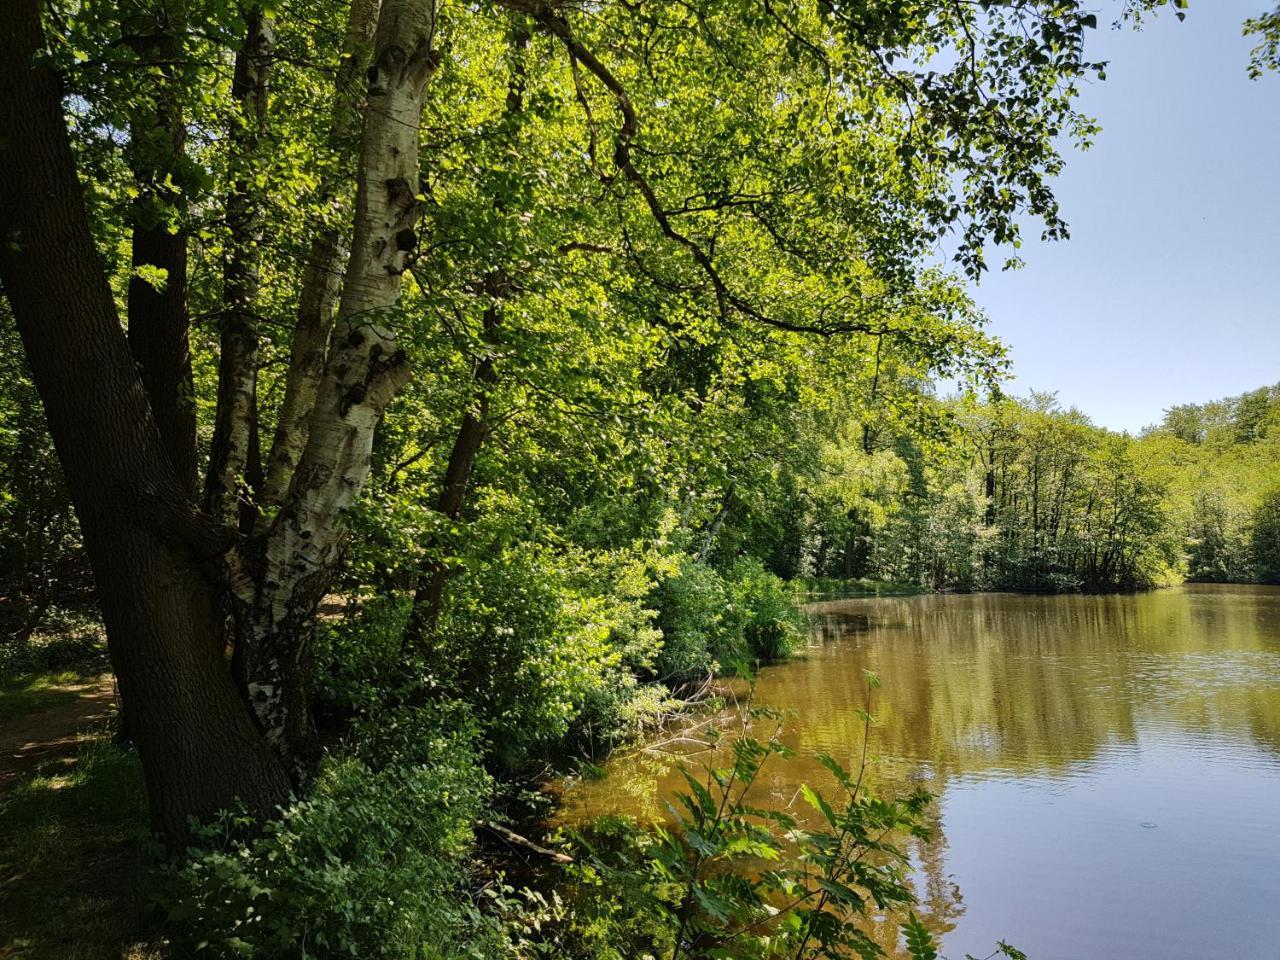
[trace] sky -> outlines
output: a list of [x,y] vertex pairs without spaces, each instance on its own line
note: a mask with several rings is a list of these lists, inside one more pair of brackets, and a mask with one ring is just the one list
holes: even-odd
[[1134,432],[1161,419],[1164,408],[1180,403],[1201,402],[1280,382],[1280,74],[1251,81],[1245,72],[1253,42],[1241,36],[1241,21],[1271,6],[1270,0],[1203,0],[1192,2],[1184,23],[1164,14],[1137,31],[1113,31],[1101,21],[1087,52],[1091,59],[1108,60],[1107,79],[1084,89],[1079,105],[1104,128],[1090,151],[1070,153],[1055,190],[1071,230],[1070,240],[1043,244],[1033,223],[1025,228],[1021,270],[1000,272],[997,261],[972,294],[991,320],[990,330],[1010,347],[1015,377],[1009,392],[1056,391],[1063,406],[1076,406],[1101,426]]

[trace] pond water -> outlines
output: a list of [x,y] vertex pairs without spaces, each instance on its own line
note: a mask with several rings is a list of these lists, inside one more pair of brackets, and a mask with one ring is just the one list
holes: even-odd
[[[830,789],[830,777],[811,757],[821,750],[857,767],[864,730],[854,708],[868,703],[864,670],[874,671],[884,684],[873,696],[872,779],[882,795],[919,781],[936,794],[934,842],[914,849],[922,912],[949,957],[984,956],[1003,938],[1038,960],[1264,960],[1280,957],[1280,587],[1192,585],[1134,596],[1029,596],[997,594],[838,601],[813,605],[814,641],[799,659],[760,672],[756,700],[794,713],[784,738],[799,754],[766,770],[760,798],[801,810],[799,783]],[[563,815],[573,821],[611,811],[660,818],[664,797],[679,788],[675,744],[633,752],[608,764],[606,778],[567,787]]]

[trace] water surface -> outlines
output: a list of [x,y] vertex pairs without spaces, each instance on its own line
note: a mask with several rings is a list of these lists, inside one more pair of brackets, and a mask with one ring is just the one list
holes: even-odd
[[[798,660],[760,672],[756,698],[795,714],[785,737],[799,757],[772,766],[761,785],[760,797],[802,808],[795,796],[800,782],[829,789],[830,776],[810,758],[822,750],[855,767],[861,752],[862,724],[854,709],[867,703],[864,670],[878,674],[884,687],[874,693],[871,752],[886,759],[872,770],[877,789],[885,793],[919,780],[937,795],[935,842],[915,850],[923,910],[949,957],[984,956],[1001,937],[1040,960],[1269,960],[1280,957],[1280,588],[1191,585],[1137,596],[942,596],[815,604],[814,642]],[[670,761],[673,747],[635,752],[610,764],[605,780],[578,784],[567,792],[565,815],[576,819],[610,811],[662,817],[662,797],[680,785]]]

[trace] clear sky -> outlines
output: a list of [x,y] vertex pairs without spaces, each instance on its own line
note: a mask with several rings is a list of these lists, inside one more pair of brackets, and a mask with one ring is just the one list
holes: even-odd
[[974,290],[975,298],[992,320],[992,331],[1010,347],[1016,378],[1009,389],[1020,396],[1033,389],[1055,391],[1064,405],[1078,407],[1100,425],[1132,432],[1161,419],[1163,409],[1176,403],[1205,401],[1280,381],[1280,74],[1250,81],[1245,73],[1252,42],[1241,36],[1241,21],[1270,7],[1270,0],[1192,0],[1185,23],[1162,14],[1138,32],[1100,27],[1091,37],[1090,58],[1110,61],[1106,82],[1090,84],[1080,103],[1104,127],[1091,151],[1071,153],[1055,190],[1072,233],[1069,241],[1045,244],[1029,223],[1020,252],[1027,265],[1019,271],[1000,272],[993,256],[993,269]]

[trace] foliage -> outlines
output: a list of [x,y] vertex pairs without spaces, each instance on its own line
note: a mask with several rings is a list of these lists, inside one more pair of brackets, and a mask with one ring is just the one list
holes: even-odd
[[476,558],[452,583],[431,650],[424,655],[420,666],[431,686],[471,704],[499,761],[509,770],[519,768],[533,757],[554,755],[574,740],[596,744],[626,737],[643,725],[643,711],[631,706],[638,694],[634,671],[651,662],[660,640],[635,584],[635,561],[624,555],[560,553],[532,543],[514,544],[486,560]]
[[71,672],[84,676],[100,674],[110,668],[101,622],[93,612],[54,606],[42,609],[39,621],[25,638],[12,638],[0,646],[0,677],[12,677],[24,674],[56,672]]
[[721,655],[728,661],[738,652],[732,644],[732,635],[724,620],[728,600],[723,580],[714,569],[690,560],[681,563],[676,571],[659,581],[650,602],[658,611],[656,624],[663,634],[663,645],[655,666],[657,677],[677,682],[694,679],[718,669]]
[[79,533],[39,399],[22,354],[11,312],[0,298],[0,532],[0,657],[9,645],[19,645],[35,630],[54,601],[83,593],[87,577]]
[[658,613],[655,623],[662,633],[662,645],[653,670],[663,682],[689,682],[711,673],[735,669],[740,665],[782,659],[797,646],[803,624],[795,592],[754,558],[738,560],[725,574],[700,561],[683,558],[672,572],[658,581],[649,600]]
[[799,646],[805,622],[798,606],[795,591],[775,575],[766,570],[758,560],[745,558],[734,564],[726,576],[728,591],[728,603],[725,614],[734,635],[742,637],[739,659],[745,658],[749,663],[766,663],[786,658]]
[[415,720],[408,729],[391,720],[369,735],[374,746],[367,751],[380,765],[358,758],[330,760],[306,799],[295,802],[268,824],[254,824],[232,813],[197,829],[184,861],[171,868],[167,890],[169,921],[185,955],[221,957],[484,957],[487,922],[467,895],[465,859],[473,827],[488,789],[465,736],[431,731]]
[[1140,441],[1166,464],[1170,480],[1169,507],[1179,534],[1186,539],[1189,579],[1218,582],[1245,582],[1267,578],[1258,564],[1259,548],[1265,553],[1267,537],[1256,532],[1265,526],[1268,493],[1280,482],[1280,388],[1271,386],[1210,403],[1179,405],[1167,411],[1163,422]]
[[1245,24],[1245,32],[1256,36],[1259,42],[1252,52],[1249,74],[1252,78],[1257,79],[1267,70],[1280,70],[1280,6],[1255,18],[1248,19]]
[[1254,573],[1260,583],[1280,583],[1280,488],[1266,494],[1254,515],[1251,536],[1251,556]]
[[727,764],[684,771],[688,788],[671,799],[671,822],[643,830],[630,821],[613,818],[598,823],[593,834],[576,839],[577,858],[567,920],[548,935],[556,956],[605,958],[641,956],[678,958],[883,957],[883,946],[869,934],[867,923],[873,910],[902,918],[912,949],[925,956],[934,943],[927,929],[902,914],[914,900],[902,838],[928,838],[922,815],[931,798],[922,790],[892,801],[872,796],[865,779],[867,757],[864,750],[860,768],[851,773],[829,756],[819,758],[834,778],[839,796],[833,801],[808,786],[802,791],[812,813],[806,818],[762,805],[754,789],[766,764],[790,755],[779,738],[782,719],[769,709],[747,706],[741,729],[725,744],[714,738],[708,744]]

